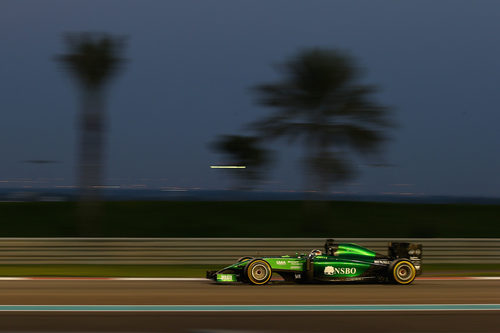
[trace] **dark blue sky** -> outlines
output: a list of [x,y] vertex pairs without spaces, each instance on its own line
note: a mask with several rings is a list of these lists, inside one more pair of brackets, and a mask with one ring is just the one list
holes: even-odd
[[[305,47],[337,48],[349,51],[364,69],[363,83],[379,85],[378,101],[393,107],[400,127],[392,133],[394,139],[381,161],[394,166],[383,168],[360,167],[361,177],[349,186],[336,188],[340,191],[371,193],[392,192],[457,195],[500,196],[500,134],[498,129],[500,121],[500,3],[496,1],[304,1],[209,1],[43,0],[3,0],[0,5],[0,155],[0,180],[37,177],[60,178],[59,184],[73,184],[76,149],[76,113],[78,106],[77,90],[66,73],[62,72],[53,57],[64,52],[63,32],[102,31],[130,37],[126,55],[130,60],[127,69],[111,84],[108,107],[111,123],[109,135],[107,175],[109,184],[135,184],[153,182],[165,186],[220,188],[229,184],[220,170],[210,170],[209,165],[223,161],[207,147],[218,134],[242,133],[243,125],[268,112],[255,104],[249,86],[279,78],[271,65],[281,62]],[[302,189],[302,171],[297,163],[301,150],[275,144],[279,155],[268,189]],[[51,165],[28,165],[21,160],[46,159],[61,161]]]

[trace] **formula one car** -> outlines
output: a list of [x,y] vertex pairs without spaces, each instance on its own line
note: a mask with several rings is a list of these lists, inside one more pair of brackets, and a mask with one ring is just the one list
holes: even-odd
[[346,243],[337,244],[331,239],[327,239],[323,251],[318,249],[311,250],[309,254],[302,254],[253,258],[249,257],[240,258],[236,263],[216,271],[207,271],[207,278],[219,282],[244,282],[256,285],[262,285],[269,282],[273,273],[279,274],[285,281],[302,282],[358,281],[368,281],[385,282],[406,285],[412,283],[416,276],[422,273],[422,245],[409,243],[389,243],[388,250],[388,255],[383,255],[356,244]]

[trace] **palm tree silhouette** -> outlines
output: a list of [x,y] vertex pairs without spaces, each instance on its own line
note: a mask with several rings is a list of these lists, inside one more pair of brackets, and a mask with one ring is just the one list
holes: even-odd
[[217,140],[212,144],[212,148],[216,151],[226,156],[228,164],[240,166],[244,166],[244,169],[233,169],[227,170],[234,177],[239,179],[239,184],[236,189],[246,190],[251,189],[262,179],[265,170],[264,169],[270,162],[270,152],[260,146],[260,142],[258,138],[252,136],[230,135],[225,135],[217,138]]
[[120,56],[124,46],[124,38],[111,36],[104,33],[73,33],[65,36],[65,40],[68,52],[58,58],[78,83],[81,93],[82,102],[79,117],[79,177],[80,199],[84,201],[97,201],[99,197],[99,189],[103,184],[103,168],[106,125],[105,102],[105,87],[110,80],[118,71],[124,61]]
[[332,183],[354,177],[354,168],[349,156],[352,151],[365,155],[378,152],[381,145],[387,138],[383,131],[393,125],[388,119],[388,108],[380,105],[370,99],[370,95],[375,91],[374,87],[355,83],[359,73],[350,56],[339,51],[319,49],[309,49],[303,51],[278,68],[284,73],[284,80],[255,87],[259,104],[277,109],[273,114],[251,125],[263,136],[269,138],[287,138],[290,144],[299,139],[306,149],[305,164],[310,178],[307,182],[311,189],[321,192],[326,192]]

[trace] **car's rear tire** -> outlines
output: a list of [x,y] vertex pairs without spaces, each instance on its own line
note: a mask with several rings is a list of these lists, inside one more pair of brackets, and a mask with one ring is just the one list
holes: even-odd
[[396,284],[407,285],[413,282],[415,278],[416,274],[416,269],[412,263],[408,260],[398,260],[392,263],[389,270],[390,280]]
[[263,285],[269,282],[271,278],[272,274],[272,269],[270,265],[265,260],[259,259],[254,259],[247,263],[245,267],[244,272],[245,280],[251,284],[258,285]]

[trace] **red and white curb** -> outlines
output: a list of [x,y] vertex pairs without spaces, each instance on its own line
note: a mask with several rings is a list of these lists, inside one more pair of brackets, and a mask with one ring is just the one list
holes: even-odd
[[[51,281],[210,281],[205,278],[174,278],[164,277],[166,278],[159,277],[155,278],[141,277],[0,277],[0,281],[42,281],[46,280]],[[496,276],[492,277],[488,276],[482,277],[419,277],[415,280],[422,281],[495,281],[500,280],[500,276]]]

